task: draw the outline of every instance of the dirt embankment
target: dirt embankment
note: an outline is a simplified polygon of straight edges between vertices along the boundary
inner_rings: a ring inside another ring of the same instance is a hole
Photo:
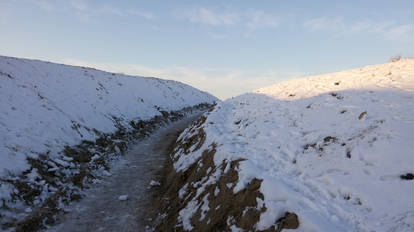
[[[245,231],[257,231],[256,226],[261,214],[267,210],[265,204],[259,204],[258,199],[264,200],[263,194],[259,191],[262,180],[254,179],[242,190],[235,194],[234,189],[239,178],[238,171],[239,164],[244,159],[223,161],[219,166],[215,165],[214,158],[217,147],[215,143],[210,144],[207,149],[203,150],[201,156],[187,169],[183,171],[176,171],[173,165],[178,159],[176,155],[180,151],[182,155],[188,155],[200,149],[206,140],[206,134],[203,128],[208,112],[192,125],[185,136],[171,145],[170,152],[171,154],[163,170],[160,189],[154,194],[153,205],[150,215],[153,220],[151,226],[157,231],[171,231],[174,227],[174,231],[230,231],[236,227]],[[287,212],[285,216],[276,221],[274,225],[264,231],[269,232],[297,228],[299,224],[296,214]],[[192,211],[192,216],[189,218],[182,214],[182,209]]]

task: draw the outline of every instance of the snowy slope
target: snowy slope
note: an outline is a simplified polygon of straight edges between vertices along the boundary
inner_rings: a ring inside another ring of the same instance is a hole
[[[101,135],[113,133],[121,127],[129,129],[131,121],[148,120],[157,116],[164,116],[165,112],[176,111],[203,103],[213,103],[217,98],[184,84],[174,81],[163,80],[155,78],[135,77],[105,72],[89,68],[69,66],[33,60],[21,59],[0,56],[0,179],[11,174],[15,176],[30,167],[27,162],[26,157],[36,157],[40,154],[46,154],[50,156],[57,156],[65,147],[79,144],[85,140],[94,141]],[[8,203],[12,189],[9,185],[0,182],[0,198]],[[66,161],[56,159],[52,167],[69,165]],[[29,178],[37,178],[36,169],[30,174],[24,174]],[[8,207],[0,203],[0,208]]]
[[[370,66],[352,70],[283,82],[219,103],[212,112],[208,113],[206,120],[202,126],[187,130],[181,137],[182,142],[202,129],[205,135],[200,143],[192,146],[188,155],[184,148],[173,154],[175,170],[180,173],[192,169],[194,164],[201,169],[206,151],[213,151],[215,168],[232,161],[240,161],[237,168],[238,179],[234,186],[228,185],[236,193],[246,188],[255,178],[261,180],[260,191],[265,198],[257,198],[257,210],[266,208],[253,228],[257,230],[266,230],[287,212],[295,212],[301,225],[295,231],[414,231],[414,182],[411,175],[414,171],[414,59],[403,59],[396,62]],[[219,206],[212,210],[213,192],[202,195],[227,171],[218,168],[208,169],[209,176],[197,182],[189,183],[180,189],[180,197],[187,202],[176,220],[184,231],[194,229],[195,222],[206,220],[206,225],[214,221],[206,217],[194,218],[200,215],[213,215],[208,213],[215,210],[219,213]],[[240,220],[236,218],[225,218],[228,227],[237,232],[248,209],[245,208]],[[188,186],[196,186],[196,193],[191,195]],[[221,190],[218,184],[213,196],[218,195]]]
[[[31,153],[40,153],[48,150],[52,152],[61,150],[63,146],[76,144],[85,139],[93,140],[96,134],[81,130],[83,137],[71,127],[76,123],[104,132],[113,132],[115,129],[112,116],[125,120],[148,119],[156,115],[162,115],[156,107],[159,107],[165,111],[177,110],[204,102],[211,103],[217,99],[182,83],[152,78],[134,77],[104,72],[88,68],[75,67],[38,61],[4,57],[0,57],[0,152],[1,156],[0,169],[0,176],[6,170],[22,170],[26,168],[25,161],[25,156]]]

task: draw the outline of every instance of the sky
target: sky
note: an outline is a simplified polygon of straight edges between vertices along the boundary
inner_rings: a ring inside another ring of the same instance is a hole
[[[107,71],[177,80],[208,92],[222,99],[228,98],[288,79],[345,70],[373,64],[385,63],[393,56],[414,57],[414,0],[368,0],[328,1],[228,0],[181,0],[153,0],[149,1],[133,0],[0,0],[0,55],[43,60],[67,64],[93,67]]]

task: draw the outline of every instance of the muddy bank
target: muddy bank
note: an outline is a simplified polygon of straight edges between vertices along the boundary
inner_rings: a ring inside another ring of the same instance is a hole
[[[169,112],[159,110],[162,116],[157,116],[147,121],[129,121],[130,128],[123,127],[118,118],[113,118],[113,122],[118,127],[117,131],[111,134],[106,134],[91,128],[81,128],[93,132],[99,137],[94,141],[85,141],[73,147],[67,147],[60,153],[55,155],[47,154],[40,154],[36,157],[27,158],[31,168],[17,176],[11,174],[7,177],[0,179],[0,183],[12,186],[15,190],[11,200],[7,201],[3,199],[0,205],[5,213],[0,215],[1,229],[9,231],[35,231],[55,223],[57,213],[61,211],[68,203],[81,199],[84,195],[84,191],[88,185],[101,179],[108,173],[111,161],[123,155],[133,141],[147,137],[157,128],[169,122],[176,121],[195,111],[202,111],[211,106],[207,104],[201,104],[196,106],[185,108],[179,111]],[[82,126],[74,123],[73,128],[79,128]],[[16,218],[10,215],[18,215]]]
[[[203,129],[203,125],[208,117],[208,112],[192,125],[170,148],[170,155],[161,173],[161,187],[153,196],[153,207],[150,213],[152,220],[150,227],[156,231],[231,231],[236,228],[242,231],[257,231],[256,226],[262,213],[266,211],[266,206],[263,202],[264,198],[260,190],[262,180],[255,178],[248,183],[246,188],[234,193],[234,189],[239,179],[238,168],[243,159],[235,160],[225,160],[219,165],[214,165],[214,156],[216,152],[217,144],[209,144],[208,148],[202,151],[202,155],[188,168],[182,171],[177,171],[174,167],[174,162],[178,161],[179,155],[188,155],[199,150],[205,142],[206,135]],[[296,214],[287,211],[285,216],[279,219],[270,227],[262,232],[281,231],[285,229],[294,229],[300,225]]]

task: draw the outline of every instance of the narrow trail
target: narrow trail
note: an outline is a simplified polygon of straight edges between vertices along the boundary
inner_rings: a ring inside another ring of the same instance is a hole
[[[115,231],[119,232],[140,231],[145,231],[145,212],[150,202],[150,181],[154,179],[157,173],[162,167],[167,156],[167,151],[172,142],[176,139],[178,133],[184,129],[192,122],[200,116],[200,114],[195,114],[182,120],[170,124],[160,128],[149,137],[134,144],[125,155],[124,160],[111,170],[112,176],[105,178],[103,183],[92,185],[90,189],[86,190],[86,197],[79,202],[73,203],[69,210],[71,211],[57,220],[59,224],[46,230],[49,232],[74,232],[97,231]],[[123,201],[117,199],[122,195],[128,195],[128,199]]]

